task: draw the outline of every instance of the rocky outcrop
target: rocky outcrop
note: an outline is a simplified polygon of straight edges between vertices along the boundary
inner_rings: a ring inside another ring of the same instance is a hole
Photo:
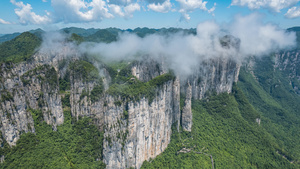
[[[58,78],[59,62],[68,57],[69,51],[67,45],[62,52],[58,52],[54,54],[39,52],[35,53],[29,61],[17,64],[9,63],[1,64],[0,77],[0,92],[1,96],[0,113],[0,129],[2,133],[2,137],[6,140],[9,145],[15,145],[21,134],[25,132],[35,132],[34,124],[32,116],[29,110],[30,108],[35,109],[40,109],[43,113],[43,118],[46,122],[48,124],[52,125],[55,131],[56,126],[62,124],[64,121],[61,99],[59,92]],[[75,54],[74,57],[78,57]]]
[[[71,113],[74,118],[75,116],[77,120],[79,116],[87,116],[93,118],[97,126],[102,130],[105,124],[104,119],[105,106],[104,105],[105,103],[104,94],[102,94],[101,98],[98,100],[94,102],[88,97],[90,93],[95,86],[95,82],[86,82],[81,79],[75,79],[71,76],[71,84],[70,97]],[[85,92],[89,92],[88,93],[87,95],[82,94]]]
[[[199,67],[194,70],[194,72],[188,79],[189,82],[192,87],[192,98],[197,99],[201,99],[207,96],[213,92],[216,92],[217,94],[225,92],[230,93],[232,89],[233,82],[237,82],[240,68],[240,65],[233,60],[229,58],[224,58],[220,57],[220,58],[213,59],[203,62]]]
[[[55,131],[56,127],[64,122],[62,98],[69,96],[70,100],[70,108],[72,116],[78,119],[81,116],[87,116],[92,118],[100,130],[104,131],[103,160],[107,164],[107,168],[127,168],[132,167],[139,168],[145,160],[156,157],[166,149],[170,141],[173,124],[179,131],[180,124],[184,130],[191,131],[192,127],[192,108],[191,110],[192,99],[201,99],[206,96],[211,92],[231,92],[232,82],[236,81],[239,71],[239,66],[233,60],[222,58],[207,61],[202,63],[197,67],[192,75],[185,80],[181,80],[177,77],[164,83],[160,86],[156,86],[154,99],[153,100],[143,96],[134,100],[120,96],[112,96],[107,93],[111,79],[108,69],[100,63],[95,62],[93,65],[98,69],[99,78],[96,80],[88,80],[83,75],[79,75],[68,67],[68,63],[78,59],[78,54],[72,50],[73,58],[67,55],[69,51],[67,48],[60,53],[48,53],[38,52],[34,55],[32,60],[25,63],[7,65],[2,63],[1,72],[1,81],[0,88],[1,92],[0,127],[3,139],[7,141],[11,146],[15,145],[20,136],[24,132],[35,132],[34,123],[30,109],[39,109],[43,114],[43,118],[47,124],[52,125]],[[169,71],[163,60],[159,61],[150,59],[148,56],[147,59],[132,62],[128,70],[139,80],[143,82],[147,82],[156,77],[164,74]],[[67,91],[60,92],[59,79],[68,78],[71,86]],[[104,88],[102,93],[97,93],[97,99],[92,99],[92,92],[99,84],[98,80],[102,80]],[[185,95],[184,107],[180,113],[180,100],[181,94]]]
[[[287,77],[295,92],[299,95],[300,95],[300,84],[298,83],[297,83],[300,79],[300,66],[299,68],[300,62],[300,51],[298,50],[294,50],[292,51],[280,52],[275,54],[275,61],[274,68],[276,68],[280,70],[281,71],[283,71],[288,74],[288,77]]]
[[[141,81],[146,82],[156,77],[165,73],[167,73],[167,67],[164,63],[164,62],[163,58],[155,60],[150,58],[149,56],[144,56],[143,58],[138,61],[133,62],[131,65],[131,71],[132,75],[136,77]]]
[[[155,157],[165,150],[170,141],[172,123],[179,122],[179,94],[180,90],[178,80],[173,81],[171,80],[163,85],[157,92],[158,93],[154,100],[149,104],[148,99],[143,97],[138,101],[135,102],[131,101],[127,101],[123,104],[119,106],[114,105],[116,98],[108,97],[107,111],[105,113],[105,119],[106,123],[104,147],[104,161],[107,165],[107,168],[127,168],[131,167],[140,168],[140,167],[144,161]]]
[[[191,131],[192,127],[192,111],[191,106],[192,102],[191,104],[192,94],[192,87],[189,82],[187,82],[187,86],[185,94],[186,94],[185,100],[184,102],[184,106],[182,110],[182,114],[181,123],[183,129],[187,131]]]
[[[182,110],[182,116],[181,120],[183,129],[187,131],[191,131],[192,125],[192,112],[191,103],[192,99],[201,99],[206,97],[210,95],[215,92],[218,94],[224,92],[231,93],[233,82],[237,82],[240,68],[239,64],[229,58],[217,58],[217,59],[206,61],[200,64],[199,68],[195,68],[194,72],[186,81],[184,86],[183,84],[181,90],[185,97],[184,106]]]
[[[2,69],[1,104],[1,109],[0,113],[1,117],[1,127],[2,135],[9,144],[10,145],[14,145],[22,132],[34,132],[34,124],[29,108],[37,109],[39,106],[43,113],[44,119],[48,124],[55,126],[63,123],[63,114],[59,92],[57,74],[54,68],[50,68],[50,66],[39,66],[26,72],[26,69],[34,66],[30,65],[21,64],[19,65],[12,65],[8,68],[6,65],[2,65]]]

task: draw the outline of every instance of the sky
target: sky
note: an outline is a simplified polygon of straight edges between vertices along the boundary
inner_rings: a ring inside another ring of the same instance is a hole
[[[165,27],[196,28],[199,23],[207,21],[213,21],[219,24],[224,24],[232,22],[234,17],[248,15],[254,13],[258,13],[264,23],[271,23],[283,29],[295,26],[300,26],[300,0],[209,0],[205,1],[201,0],[0,0],[0,34],[6,34],[16,32],[22,32],[34,29],[40,28],[44,30],[54,30],[72,26],[84,28],[102,28],[115,27],[123,29],[133,29],[139,27],[160,28]]]

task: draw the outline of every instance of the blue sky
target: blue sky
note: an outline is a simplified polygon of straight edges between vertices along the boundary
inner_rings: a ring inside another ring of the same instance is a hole
[[[0,0],[0,34],[28,31],[32,29],[41,28],[45,30],[51,30],[74,26],[85,28],[98,28],[117,27],[123,29],[141,27],[161,28],[166,27],[196,28],[199,23],[209,20],[213,20],[220,24],[231,22],[236,15],[247,15],[251,13],[260,13],[264,22],[273,23],[283,29],[294,26],[300,26],[300,0],[210,0],[206,1],[200,0]]]

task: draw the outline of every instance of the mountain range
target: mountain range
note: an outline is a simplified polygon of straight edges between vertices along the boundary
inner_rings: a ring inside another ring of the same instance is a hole
[[[159,29],[140,28],[124,30],[115,28],[99,29],[85,29],[72,27],[59,30],[59,37],[55,42],[56,46],[50,48],[45,32],[40,29],[27,32],[0,36],[0,59],[1,63],[0,90],[1,99],[0,114],[1,147],[0,152],[1,168],[300,168],[300,162],[300,53],[299,49],[300,27],[294,27],[286,30],[297,34],[297,46],[293,49],[275,51],[260,57],[250,56],[241,61],[231,57],[223,56],[201,59],[183,75],[170,66],[172,62],[163,56],[156,57],[142,52],[128,58],[109,59],[92,51],[90,47],[118,42],[121,34],[133,34],[142,39],[154,35],[172,36],[179,34],[183,36],[197,36],[196,29],[163,28]],[[240,40],[227,34],[219,39],[221,50],[239,51]]]

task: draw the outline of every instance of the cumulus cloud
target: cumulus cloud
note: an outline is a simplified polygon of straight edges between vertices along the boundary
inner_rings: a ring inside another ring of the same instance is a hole
[[[189,21],[190,19],[190,18],[189,14],[185,13],[181,13],[180,21]]]
[[[116,15],[120,17],[128,18],[133,17],[133,13],[136,11],[140,11],[141,6],[137,3],[135,3],[130,0],[108,0],[108,6],[111,12]]]
[[[0,18],[0,24],[7,24],[5,25],[10,24],[11,24],[11,23]]]
[[[214,5],[210,10],[209,8],[208,13],[212,13],[214,16],[213,12],[215,11],[216,7],[217,4],[215,2]]]
[[[133,12],[141,10],[140,9],[140,5],[137,3],[132,3],[124,7],[124,9],[126,16],[133,17]]]
[[[296,18],[300,16],[300,8],[295,6],[291,8],[290,8],[285,15],[287,18]]]
[[[82,0],[52,0],[51,2],[53,9],[54,7],[56,19],[59,21],[61,20],[67,23],[70,22],[83,22],[100,21],[104,19],[105,18],[113,18],[113,15],[109,12],[105,1],[101,0],[93,0],[89,2],[86,2]]]
[[[15,10],[15,12],[19,19],[19,22],[22,24],[26,24],[30,23],[35,24],[46,24],[51,22],[50,15],[50,13],[46,11],[46,15],[43,16],[39,15],[38,15],[34,12],[32,12],[32,8],[30,4],[27,3],[26,6],[22,1],[18,2],[14,1],[16,0],[10,0],[10,2],[16,6],[18,7]]]
[[[169,12],[172,8],[172,4],[171,4],[170,0],[166,0],[166,1],[154,3],[150,3],[147,7],[149,7],[147,8],[156,12],[165,13]]]
[[[153,58],[164,59],[166,64],[180,76],[187,76],[192,72],[193,68],[205,60],[221,57],[233,59],[240,62],[245,58],[249,56],[261,56],[269,54],[271,52],[292,47],[295,45],[296,37],[294,33],[285,31],[280,29],[274,25],[268,24],[263,24],[260,14],[252,14],[247,16],[238,16],[230,23],[225,26],[221,26],[213,21],[204,22],[198,25],[196,35],[190,34],[188,35],[181,32],[179,33],[167,35],[162,35],[154,34],[141,38],[134,34],[124,33],[119,35],[119,40],[108,44],[104,43],[85,43],[81,44],[80,49],[81,51],[96,55],[102,56],[102,58],[110,60],[121,60],[133,58],[137,55],[151,56]],[[227,46],[219,42],[228,35],[229,41],[226,42],[235,42]]]
[[[121,6],[113,4],[109,5],[108,5],[112,13],[121,17],[124,17],[125,15]]]
[[[300,0],[232,0],[232,1],[231,5],[244,6],[245,6],[251,9],[257,9],[264,8],[269,9],[275,12],[280,12],[282,9],[290,7],[294,5],[298,2],[300,1]]]
[[[198,8],[202,10],[207,10],[206,6],[207,2],[208,1],[196,0],[175,0],[180,4],[180,8],[179,12],[188,12],[193,11]]]
[[[176,0],[179,4],[180,6],[178,12],[180,12],[182,15],[180,20],[184,20],[186,21],[190,20],[190,17],[188,13],[195,11],[197,9],[198,9],[205,11],[209,11],[207,12],[212,13],[215,9],[216,3],[214,3],[214,6],[210,9],[209,9],[206,7],[207,3],[207,1],[197,0]]]
[[[212,16],[216,6],[215,2],[213,7],[209,9],[206,8],[207,1],[197,0],[174,0],[178,2],[178,6],[175,6],[175,4],[171,3],[171,0],[147,0],[143,1],[139,0],[51,0],[51,5],[53,9],[52,13],[45,11],[46,15],[39,15],[34,12],[32,6],[28,3],[24,4],[22,1],[10,0],[10,2],[16,6],[15,12],[19,18],[19,22],[22,24],[45,24],[62,22],[67,23],[92,22],[98,22],[107,19],[117,17],[129,18],[133,17],[134,12],[141,10],[141,7],[145,11],[150,10],[161,13],[167,13],[171,11],[181,13],[181,21],[184,20],[186,21],[191,20],[189,14],[196,10],[202,10],[212,14]],[[48,2],[48,0],[41,0],[44,2]]]

